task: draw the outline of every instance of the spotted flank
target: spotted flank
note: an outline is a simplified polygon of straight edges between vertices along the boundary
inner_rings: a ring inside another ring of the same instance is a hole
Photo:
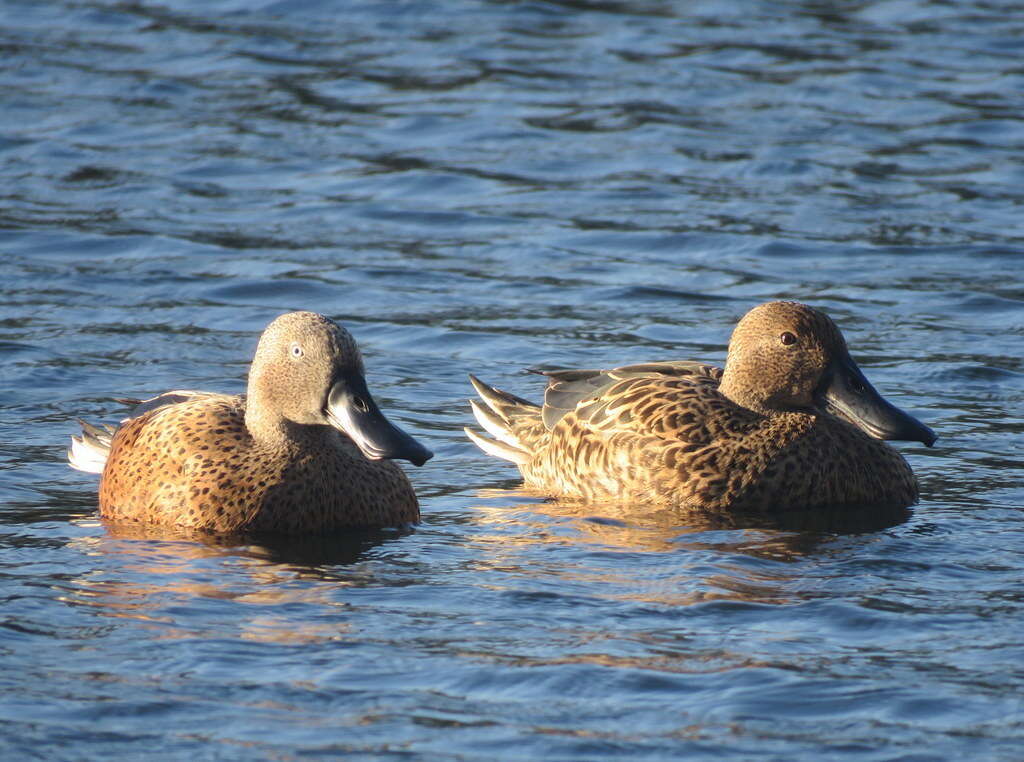
[[[261,531],[297,534],[361,527],[399,526],[419,520],[419,505],[407,476],[392,459],[405,459],[420,466],[433,454],[385,418],[366,388],[362,358],[351,334],[327,318],[311,312],[295,312],[276,318],[263,333],[251,366],[246,396],[175,390],[139,403],[120,427],[99,427],[83,422],[81,435],[73,438],[68,457],[71,467],[100,474],[99,503],[101,516],[114,520],[131,520],[220,532]]]
[[[542,406],[499,390],[469,376],[481,401],[471,400],[472,411],[483,432],[466,429],[466,435],[484,451],[517,464],[527,484],[554,496],[647,503],[710,511],[777,511],[843,505],[903,507],[918,501],[918,483],[906,460],[883,440],[907,440],[932,445],[936,437],[929,428],[882,398],[851,359],[840,330],[826,314],[796,302],[769,302],[752,309],[734,329],[724,369],[695,362],[660,362],[602,370],[564,370],[545,372],[548,382]]]

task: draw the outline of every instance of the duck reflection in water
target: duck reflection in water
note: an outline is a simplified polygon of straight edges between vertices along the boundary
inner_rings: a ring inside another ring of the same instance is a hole
[[[481,553],[494,567],[557,589],[560,583],[570,589],[580,580],[606,582],[605,591],[610,598],[651,602],[672,606],[686,606],[716,600],[785,604],[799,600],[808,590],[807,567],[847,535],[855,543],[872,543],[879,532],[902,523],[912,515],[910,508],[855,508],[839,506],[811,511],[781,511],[774,514],[733,512],[721,514],[632,503],[602,502],[598,504],[573,498],[544,499],[529,487],[517,489],[485,489],[477,493],[482,500],[474,506],[476,520],[482,530],[472,540],[486,550]],[[536,550],[549,545],[563,546],[567,560],[565,564],[549,564],[538,570]],[[672,556],[657,574],[651,574],[647,559],[629,556],[639,552],[658,565],[657,556]]]
[[[64,600],[71,605],[88,607],[107,617],[134,620],[157,632],[156,639],[210,638],[212,629],[229,638],[278,643],[315,643],[350,638],[353,608],[344,591],[349,588],[380,584],[373,567],[360,564],[379,547],[400,542],[411,533],[404,529],[354,530],[341,535],[318,536],[218,534],[184,528],[102,520],[105,533],[75,539],[71,544],[82,554],[99,559],[95,569],[68,582]],[[239,616],[224,616],[226,605],[235,606]],[[212,622],[209,616],[213,600],[220,615]],[[294,615],[297,607],[309,608],[304,616]],[[82,525],[96,524],[96,519],[86,519]]]

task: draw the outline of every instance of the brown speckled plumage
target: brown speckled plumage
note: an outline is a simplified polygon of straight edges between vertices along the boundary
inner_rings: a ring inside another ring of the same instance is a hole
[[[396,526],[419,520],[419,507],[411,485],[401,468],[389,459],[369,459],[331,417],[334,392],[341,376],[362,380],[362,360],[353,338],[342,328],[316,313],[300,312],[280,316],[263,333],[250,372],[246,397],[197,392],[172,392],[146,402],[113,433],[98,493],[101,516],[116,520],[134,520],[220,532],[263,531],[295,534],[348,528]],[[422,463],[431,455],[396,428],[387,433],[400,443],[388,454]],[[367,392],[356,402],[360,410],[367,405],[379,414]]]
[[[527,484],[556,495],[596,500],[634,501],[712,511],[735,510],[770,511],[831,505],[910,505],[918,499],[917,481],[904,458],[881,440],[866,433],[872,426],[896,438],[913,438],[931,444],[935,436],[920,423],[888,405],[866,423],[824,401],[839,367],[854,368],[840,331],[825,314],[795,302],[772,302],[753,309],[738,325],[732,338],[725,370],[693,362],[652,363],[609,370],[551,371],[543,407],[471,380],[487,407],[473,403],[474,414],[494,440],[466,431],[484,450],[517,463]],[[863,377],[852,371],[859,396],[878,395]]]

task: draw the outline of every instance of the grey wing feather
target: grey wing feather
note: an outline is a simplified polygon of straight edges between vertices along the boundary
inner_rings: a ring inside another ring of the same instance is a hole
[[[174,390],[143,400],[129,399],[125,398],[118,401],[135,406],[123,422],[139,417],[153,410],[191,400],[202,398],[213,398],[236,399],[244,400],[244,395],[239,398],[219,393],[188,390]]]
[[[681,377],[696,375],[718,380],[722,372],[719,368],[695,361],[670,361],[623,366],[609,370],[571,370],[537,371],[550,379],[545,391],[542,417],[545,427],[550,431],[568,412],[576,410],[581,417],[588,419],[597,414],[607,403],[601,398],[613,385],[628,379],[660,376]]]
[[[606,371],[598,370],[568,370],[564,371],[547,371],[542,374],[550,378],[544,394],[542,413],[543,424],[550,431],[565,414],[576,409],[579,404],[586,399],[599,398],[604,390],[614,383],[614,379],[609,378]]]

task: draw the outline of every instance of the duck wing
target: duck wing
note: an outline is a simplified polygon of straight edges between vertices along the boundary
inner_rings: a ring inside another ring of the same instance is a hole
[[[669,397],[688,396],[686,389],[709,391],[716,390],[723,371],[714,366],[694,361],[669,361],[622,366],[609,370],[575,370],[535,371],[549,378],[541,414],[545,426],[549,431],[569,412],[576,412],[578,418],[596,428],[604,428],[613,420],[623,424],[637,419],[638,403],[651,401],[653,397],[667,393]]]
[[[132,410],[121,423],[140,417],[155,410],[182,403],[201,399],[222,400],[238,406],[244,405],[245,395],[229,395],[220,393],[191,390],[172,390],[144,400],[133,398],[115,398],[118,402],[132,406]]]

